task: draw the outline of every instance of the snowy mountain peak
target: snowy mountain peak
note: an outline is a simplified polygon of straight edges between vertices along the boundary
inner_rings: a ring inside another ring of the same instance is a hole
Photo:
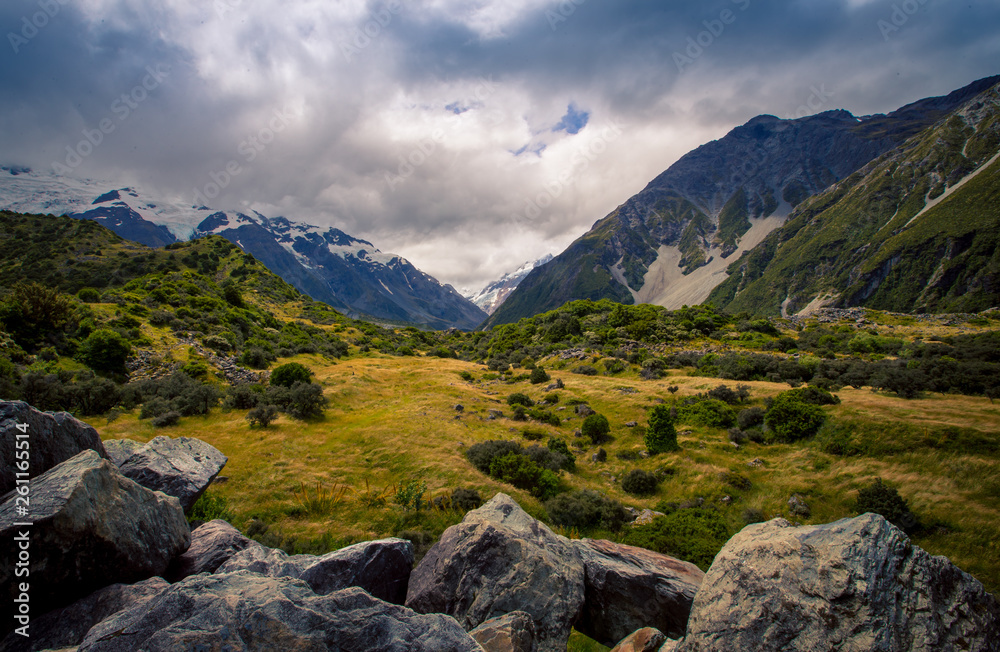
[[[550,262],[553,258],[552,254],[547,255],[535,261],[527,262],[513,272],[507,273],[478,292],[466,295],[473,303],[489,314],[493,313],[506,299],[527,275],[536,268]]]

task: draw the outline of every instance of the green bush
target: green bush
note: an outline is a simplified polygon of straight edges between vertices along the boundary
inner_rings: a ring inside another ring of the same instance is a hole
[[[653,407],[649,417],[649,424],[644,438],[644,442],[649,453],[654,454],[664,453],[679,450],[676,431],[670,409],[665,405],[661,404]]]
[[[776,439],[783,442],[792,442],[814,436],[826,420],[826,414],[819,406],[802,402],[792,389],[781,393],[776,396],[767,411],[765,418],[765,423],[773,432]]]
[[[85,303],[96,303],[100,301],[100,294],[96,289],[89,287],[84,287],[77,294],[78,299]]]
[[[531,372],[530,377],[530,382],[533,384],[539,384],[547,382],[551,379],[550,375],[540,366],[536,366]]]
[[[534,402],[530,397],[523,393],[517,392],[508,396],[507,400],[507,404],[511,406],[519,405],[526,408],[534,406]]]
[[[813,386],[808,386],[801,388],[787,391],[783,393],[794,397],[802,402],[814,405],[835,405],[841,402],[839,398],[827,390]]]
[[[590,376],[595,376],[599,373],[595,367],[588,365],[581,365],[571,370],[572,373],[581,375]]]
[[[489,475],[498,480],[512,485],[520,489],[528,491],[542,501],[557,495],[559,481],[553,471],[541,467],[526,456],[512,452],[493,459],[490,464]]]
[[[112,373],[126,373],[125,363],[131,352],[131,345],[121,334],[109,329],[98,329],[90,334],[80,345],[76,357],[84,364],[97,371]]]
[[[513,452],[519,454],[523,452],[522,446],[518,442],[502,440],[491,440],[475,444],[469,447],[466,456],[472,465],[482,472],[488,474],[493,459],[507,454]]]
[[[628,513],[620,502],[611,499],[601,493],[591,490],[580,490],[558,495],[546,502],[545,507],[551,521],[557,525],[580,529],[598,528],[615,532],[620,531],[628,519]]]
[[[715,399],[707,399],[678,407],[678,415],[680,420],[693,425],[700,425],[715,428],[729,428],[736,424],[736,412],[728,405],[722,401]]]
[[[747,430],[764,424],[765,412],[763,408],[755,406],[741,410],[737,415],[737,420],[739,428],[743,430]]]
[[[656,519],[648,525],[635,526],[625,537],[624,543],[645,548],[691,562],[706,571],[731,534],[723,516],[716,510],[705,508],[682,509]]]
[[[248,410],[254,408],[263,400],[265,388],[259,384],[242,383],[229,386],[223,404],[224,409],[231,409]]]
[[[281,365],[272,371],[270,378],[270,384],[291,388],[296,382],[305,383],[311,383],[312,372],[306,367],[299,363],[292,362]]]
[[[264,400],[271,404],[278,406],[282,411],[297,419],[307,419],[320,417],[329,401],[323,395],[322,386],[310,383],[295,382],[290,388],[279,385],[273,385],[267,388]]]
[[[554,453],[563,457],[561,464],[561,468],[569,472],[575,471],[575,457],[570,451],[568,446],[564,440],[556,437],[551,437],[548,441],[547,448]]]
[[[277,406],[271,405],[260,405],[251,409],[248,413],[246,417],[251,426],[259,426],[266,428],[277,418],[278,412]]]
[[[599,445],[611,440],[610,433],[610,425],[607,418],[602,415],[596,413],[590,415],[585,418],[581,428],[582,434],[590,439],[594,445]]]
[[[854,506],[856,514],[861,514],[870,512],[878,514],[904,531],[911,532],[918,527],[918,521],[915,515],[911,512],[905,499],[900,496],[895,488],[884,484],[881,478],[877,478],[868,485],[859,490],[858,497]]]
[[[453,490],[451,497],[451,507],[458,510],[465,511],[476,509],[482,505],[484,501],[477,490],[462,488],[457,488]]]
[[[622,489],[627,493],[635,495],[650,495],[656,492],[657,486],[659,482],[657,477],[652,473],[639,469],[634,469],[623,477],[621,485]]]
[[[173,410],[155,417],[151,420],[151,424],[155,427],[166,427],[176,425],[180,420],[181,416],[180,412]]]

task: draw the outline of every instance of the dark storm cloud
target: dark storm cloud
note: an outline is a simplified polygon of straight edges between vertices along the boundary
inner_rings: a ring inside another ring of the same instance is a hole
[[[182,199],[218,186],[217,207],[242,206],[344,229],[411,258],[419,267],[457,286],[480,284],[528,259],[559,250],[690,149],[763,112],[788,117],[841,107],[858,114],[888,111],[923,97],[943,94],[1000,70],[1000,5],[992,0],[873,0],[654,2],[647,0],[497,0],[244,1],[8,0],[0,8],[2,83],[0,162],[47,168],[78,150],[88,133],[102,141],[72,169],[76,175],[135,180]],[[34,35],[27,26],[45,6],[51,9]]]

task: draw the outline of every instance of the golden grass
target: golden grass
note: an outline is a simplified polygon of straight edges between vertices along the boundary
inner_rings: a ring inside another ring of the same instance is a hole
[[[214,410],[206,417],[184,418],[178,426],[157,430],[132,413],[106,424],[104,417],[90,420],[105,439],[124,437],[144,441],[158,435],[199,437],[229,455],[225,483],[214,485],[209,493],[226,499],[236,525],[243,527],[255,516],[273,524],[272,530],[307,541],[324,537],[338,545],[415,529],[437,534],[462,518],[460,512],[430,510],[414,515],[391,503],[369,508],[360,497],[367,487],[394,495],[394,486],[417,479],[427,483],[430,497],[443,495],[456,487],[476,488],[486,499],[500,491],[513,495],[532,515],[544,516],[544,506],[528,494],[481,474],[463,456],[470,444],[491,439],[519,439],[524,423],[486,417],[492,408],[510,413],[504,398],[517,390],[540,400],[545,387],[482,380],[486,368],[468,362],[426,357],[394,357],[372,354],[332,363],[315,354],[290,358],[311,367],[331,403],[322,420],[301,422],[283,415],[269,428],[250,428],[243,412]],[[676,372],[659,381],[643,381],[632,375],[587,377],[559,371],[550,359],[545,368],[565,382],[557,412],[565,421],[559,428],[531,423],[531,427],[563,438],[572,446],[582,421],[567,403],[580,399],[610,419],[614,441],[604,446],[609,455],[606,464],[592,463],[589,445],[577,458],[577,472],[562,479],[569,488],[595,488],[629,505],[642,508],[700,498],[723,509],[734,531],[742,526],[741,513],[750,507],[766,515],[790,517],[787,501],[793,493],[803,494],[812,509],[811,524],[851,516],[856,490],[878,475],[897,488],[924,523],[940,524],[914,540],[932,553],[947,555],[994,591],[1000,590],[1000,459],[980,452],[920,447],[875,459],[868,457],[840,458],[822,453],[817,442],[733,447],[723,430],[679,425],[681,452],[633,461],[619,460],[616,452],[644,450],[641,434],[624,423],[646,424],[647,410],[658,400],[671,401],[670,384],[680,387],[676,397],[691,396],[723,382]],[[911,401],[851,388],[839,392],[842,404],[825,408],[834,420],[907,423],[919,428],[946,426],[974,429],[994,441],[1000,437],[1000,407],[983,398],[935,395]],[[622,492],[618,480],[631,468],[654,470],[665,465],[673,470],[654,496],[640,499]],[[787,385],[750,381],[754,403],[786,389]],[[718,474],[733,470],[749,479],[754,487],[745,493],[723,483]],[[314,499],[347,488],[320,508],[309,508],[309,493]],[[755,457],[765,460],[764,468],[747,467]],[[476,383],[460,379],[462,371],[473,373]],[[719,502],[725,495],[734,499],[728,507]]]

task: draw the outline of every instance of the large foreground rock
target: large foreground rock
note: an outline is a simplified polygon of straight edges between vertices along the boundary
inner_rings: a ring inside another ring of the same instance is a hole
[[[42,650],[64,648],[79,645],[92,627],[131,606],[142,606],[170,586],[163,578],[155,577],[133,585],[115,584],[104,588],[70,605],[31,619],[29,639],[12,632],[0,644],[2,652],[35,652]]]
[[[213,573],[224,563],[241,551],[251,545],[251,540],[226,521],[218,519],[201,525],[191,532],[191,543],[187,551],[173,560],[168,570],[166,577],[172,582],[180,581],[188,576],[204,572]]]
[[[190,542],[190,531],[177,499],[147,489],[120,475],[112,463],[102,458],[94,450],[87,450],[48,471],[32,481],[29,517],[18,516],[14,491],[6,494],[0,507],[0,539],[12,546],[16,536],[25,534],[30,538],[31,610],[39,614],[67,604],[113,583],[134,583],[164,573],[171,559],[185,550]],[[0,598],[9,605],[14,596],[15,578],[12,558],[6,556],[0,568]],[[13,525],[27,520],[34,524],[27,528]]]
[[[175,439],[160,435],[135,451],[119,467],[122,474],[143,486],[178,498],[184,510],[188,511],[227,463],[228,458],[217,449],[198,439],[183,437]]]
[[[524,612],[517,611],[485,622],[469,632],[470,636],[478,642],[486,652],[536,652],[534,621],[530,615]]]
[[[501,492],[480,508],[469,512],[461,523],[448,529],[422,560],[411,576],[406,605],[421,613],[446,613],[455,616],[466,629],[472,629],[490,619],[516,611],[527,612],[534,621],[539,651],[565,650],[569,634],[581,611],[584,598],[583,563],[569,540],[554,533],[522,510],[513,499]]]
[[[172,586],[145,605],[124,611],[91,629],[78,652],[175,652],[179,650],[202,650],[377,652],[419,651],[436,652],[481,652],[481,648],[452,618],[442,615],[419,615],[408,609],[377,600],[359,588],[349,588],[323,596],[316,595],[305,582],[289,578],[265,577],[245,571],[235,573],[193,576]]]
[[[85,450],[95,450],[101,458],[107,455],[96,430],[65,412],[52,413],[42,412],[21,401],[0,401],[0,496],[15,487],[17,454],[17,447],[17,435],[22,433],[16,428],[17,424],[25,424],[28,444],[29,474],[33,478]]]
[[[116,466],[120,467],[126,461],[140,448],[145,445],[137,441],[126,439],[112,439],[110,440],[103,440],[103,445],[108,457]]]
[[[572,542],[584,561],[586,572],[585,611],[575,628],[582,633],[610,647],[637,630],[647,627],[653,627],[670,637],[679,638],[684,635],[694,596],[704,577],[704,573],[693,564],[641,548],[599,540],[584,539]]]
[[[904,533],[877,515],[867,514],[825,525],[794,527],[784,519],[748,526],[730,540],[715,559],[695,599],[687,635],[678,650],[696,652],[740,650],[773,651],[784,650],[858,652],[872,650],[895,652],[997,651],[1000,647],[1000,605],[977,581],[944,558],[932,556],[910,542]]]
[[[272,577],[289,577],[303,580],[318,594],[324,595],[349,587],[360,587],[375,597],[394,604],[403,604],[414,560],[413,543],[402,539],[388,538],[381,540],[358,543],[322,556],[304,555],[289,556],[282,550],[268,548],[256,542],[251,542],[248,547],[234,555],[217,569],[216,573],[228,573],[244,570]]]

